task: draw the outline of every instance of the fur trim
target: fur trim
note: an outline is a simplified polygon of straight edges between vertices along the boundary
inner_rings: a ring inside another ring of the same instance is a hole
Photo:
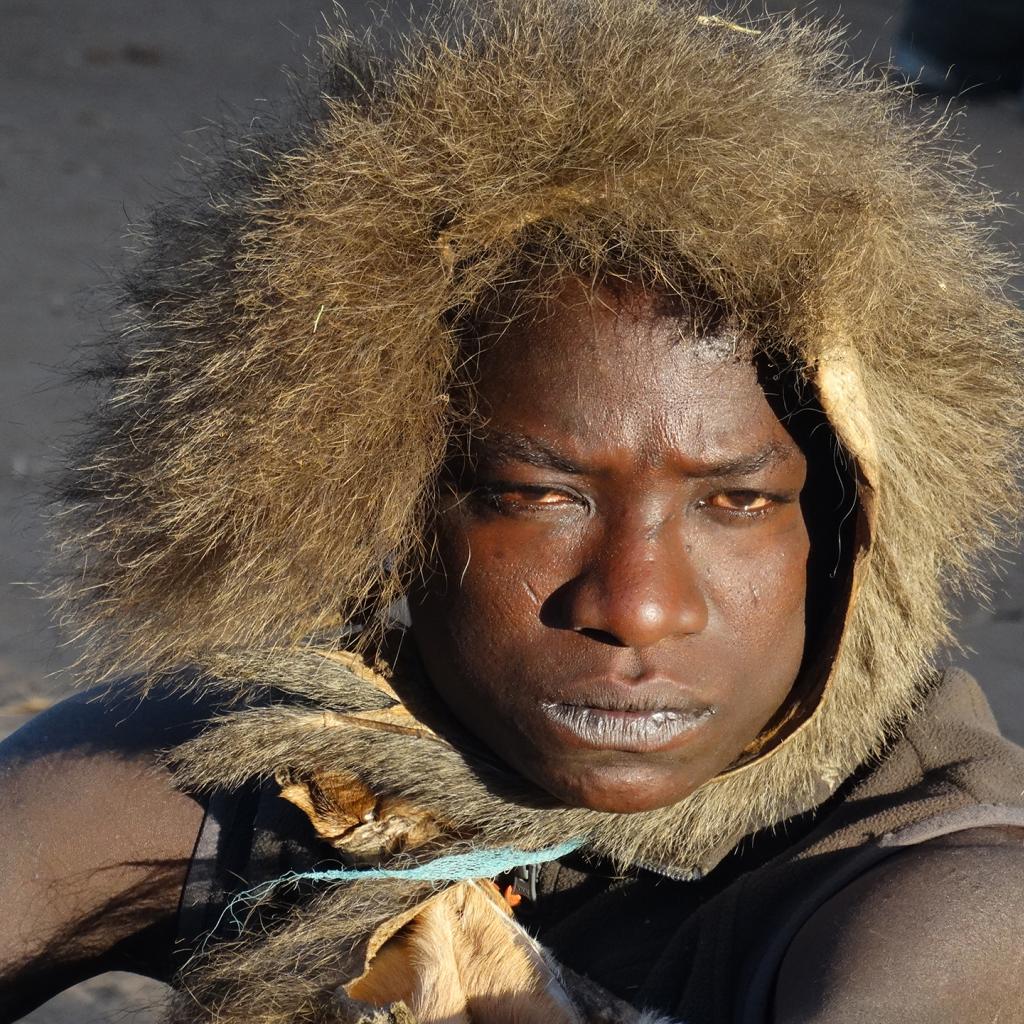
[[[828,411],[841,440],[860,463],[875,526],[850,618],[817,711],[777,749],[624,831],[616,815],[598,828],[603,848],[627,862],[660,845],[661,858],[680,865],[712,864],[736,839],[817,803],[881,745],[920,700],[937,647],[948,638],[948,590],[966,586],[1017,507],[1024,392],[1020,313],[1001,291],[1009,270],[978,226],[993,209],[935,133],[909,123],[893,86],[845,69],[834,37],[791,20],[765,21],[754,35],[704,17],[700,3],[650,0],[498,0],[408,42],[394,64],[356,54],[344,32],[326,42],[321,97],[288,130],[247,138],[196,200],[158,214],[126,288],[123,334],[110,345],[109,394],[65,487],[60,517],[63,614],[105,669],[165,670],[191,661],[243,689],[274,675],[328,708],[345,703],[323,661],[307,673],[287,649],[342,620],[378,623],[422,562],[436,474],[450,440],[466,428],[455,339],[460,323],[502,283],[617,268],[683,291],[696,273],[744,330],[833,389],[857,398]],[[527,812],[517,791],[481,812],[486,783],[460,757],[400,733],[375,732],[372,744],[311,729],[301,710],[276,708],[228,723],[190,752],[191,778],[231,784],[252,773],[344,763],[357,746],[381,781],[434,801],[441,762],[463,781],[439,819],[473,808],[468,823],[487,832],[548,821],[546,809]],[[328,900],[268,936],[244,981],[270,996],[267,956],[313,950],[353,941],[353,903],[329,921]],[[289,1016],[224,1017],[265,1021],[330,1019],[297,1009],[297,982]],[[413,757],[398,770],[388,753]]]
[[[839,341],[857,353],[880,465],[879,540],[849,656],[874,677],[919,675],[923,657],[946,637],[942,582],[962,583],[1004,513],[1016,511],[1013,438],[1021,423],[1020,314],[998,291],[1007,271],[976,225],[992,209],[924,130],[908,125],[892,87],[844,70],[833,38],[792,21],[765,22],[755,36],[703,19],[697,3],[668,6],[652,0],[500,0],[449,26],[449,44],[427,32],[407,42],[394,67],[355,52],[344,32],[325,42],[322,93],[288,128],[242,140],[197,199],[160,212],[142,238],[143,256],[126,282],[123,326],[103,368],[111,387],[61,496],[62,615],[104,670],[165,669],[227,649],[293,643],[337,621],[379,620],[423,558],[422,535],[447,437],[462,427],[449,396],[459,380],[452,362],[458,316],[527,260],[549,271],[607,264],[611,251],[671,287],[683,265],[702,276],[740,321],[811,369]]]

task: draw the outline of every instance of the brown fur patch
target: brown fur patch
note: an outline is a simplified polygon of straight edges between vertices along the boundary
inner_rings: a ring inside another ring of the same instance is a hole
[[[378,1007],[401,1003],[412,1010],[418,1024],[669,1024],[667,1019],[636,1010],[591,981],[554,966],[544,949],[516,924],[496,887],[486,882],[471,881],[455,885],[436,896],[403,920],[402,927],[380,946],[363,974],[345,987],[348,996]]]
[[[317,834],[342,854],[347,862],[355,864],[377,863],[382,859],[399,853],[421,849],[444,832],[433,817],[417,808],[408,799],[392,796],[377,796],[355,773],[311,772],[304,776],[283,769],[277,773],[281,787],[280,796],[297,806],[308,816]]]
[[[475,881],[454,885],[427,903],[391,940],[382,946],[364,974],[346,987],[350,996],[379,1005],[403,1000],[422,1024],[576,1024],[581,1021],[540,947],[511,918],[498,893]]]

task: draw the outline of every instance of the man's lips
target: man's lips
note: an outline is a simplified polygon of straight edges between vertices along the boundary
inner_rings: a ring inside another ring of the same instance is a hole
[[[717,713],[717,706],[687,697],[679,685],[663,679],[644,679],[637,681],[602,680],[596,685],[581,686],[568,697],[539,701],[539,710],[568,745],[642,753],[665,749],[682,743]]]

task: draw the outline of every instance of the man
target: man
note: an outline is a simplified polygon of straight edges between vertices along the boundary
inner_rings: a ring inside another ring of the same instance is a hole
[[[428,35],[389,68],[331,49],[319,108],[278,137],[250,139],[193,206],[164,213],[129,288],[128,325],[110,360],[111,397],[66,486],[66,608],[113,668],[140,668],[151,690],[129,715],[123,683],[109,705],[79,698],[40,718],[6,747],[5,821],[15,822],[5,870],[9,1019],[73,979],[116,965],[177,977],[176,1021],[639,1020],[641,1010],[692,1022],[1018,1019],[1024,755],[999,737],[973,681],[933,666],[949,620],[945,600],[1015,511],[1021,400],[1020,314],[999,292],[1001,265],[969,225],[983,211],[901,118],[886,88],[846,75],[815,31],[787,24],[748,29],[686,7],[589,0],[566,7],[506,3],[470,19],[452,44]],[[408,600],[408,627],[395,624],[396,598]]]

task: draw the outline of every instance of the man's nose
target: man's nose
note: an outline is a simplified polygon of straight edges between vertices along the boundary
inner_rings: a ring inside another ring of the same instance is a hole
[[[688,546],[676,521],[655,530],[636,528],[617,529],[594,548],[578,576],[562,592],[567,627],[617,645],[635,648],[648,648],[667,638],[700,633],[708,623],[708,607],[703,589]]]

